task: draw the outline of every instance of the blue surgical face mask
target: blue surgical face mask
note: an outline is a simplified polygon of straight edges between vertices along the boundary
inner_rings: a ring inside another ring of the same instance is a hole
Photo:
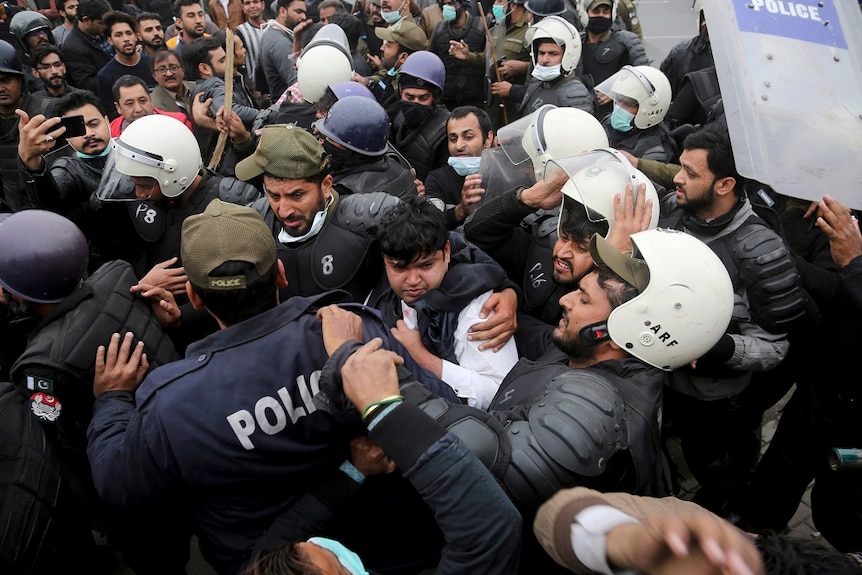
[[[615,103],[610,118],[611,126],[616,130],[624,132],[629,132],[632,128],[632,120],[636,116]]]
[[[499,22],[505,21],[505,7],[502,5],[494,4],[492,7],[492,12],[495,19]]]
[[[400,10],[403,6],[405,0],[399,5],[399,8],[393,11],[381,11],[381,17],[389,24],[393,24],[399,21],[402,17],[400,13]]]
[[[551,81],[561,76],[561,65],[558,64],[553,66],[547,66],[537,65],[533,68],[532,75],[535,78],[540,81]]]
[[[444,5],[442,9],[442,15],[444,20],[448,22],[455,21],[457,14],[457,12],[454,6],[448,5]]]
[[[448,158],[448,165],[453,168],[456,173],[460,176],[465,176],[475,174],[479,172],[481,157],[470,157],[457,156]]]
[[[308,538],[308,542],[314,544],[331,552],[335,555],[341,565],[350,572],[351,575],[368,575],[368,571],[365,568],[359,556],[339,542],[331,539],[320,537]]]

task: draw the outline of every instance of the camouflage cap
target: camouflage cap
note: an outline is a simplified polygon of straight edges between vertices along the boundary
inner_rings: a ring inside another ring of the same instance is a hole
[[[182,225],[181,254],[184,269],[189,281],[197,287],[213,290],[245,289],[248,284],[269,272],[276,263],[276,242],[272,232],[265,223],[261,215],[251,208],[214,199],[210,202],[204,212],[187,217]],[[242,276],[210,276],[213,270],[225,263],[234,261],[254,264],[254,270]]]
[[[284,179],[304,179],[317,175],[328,166],[328,156],[322,146],[314,136],[305,130],[293,124],[274,124],[263,127],[257,147],[252,155],[238,163],[235,168],[236,178],[247,181],[265,173],[274,177]]]

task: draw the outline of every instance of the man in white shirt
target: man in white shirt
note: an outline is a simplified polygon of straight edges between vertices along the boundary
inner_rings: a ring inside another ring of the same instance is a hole
[[[486,254],[465,240],[462,234],[449,232],[442,212],[421,196],[391,207],[383,216],[378,234],[378,241],[383,257],[386,277],[367,303],[380,310],[395,336],[419,364],[433,373],[451,387],[463,403],[486,410],[504,377],[519,359],[515,343],[511,338],[496,353],[490,349],[480,350],[479,342],[471,340],[469,327],[481,320],[480,313],[489,298],[508,281],[502,268]]]

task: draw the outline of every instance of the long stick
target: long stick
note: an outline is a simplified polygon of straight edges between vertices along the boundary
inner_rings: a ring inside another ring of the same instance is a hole
[[[477,2],[478,7],[485,32],[486,38],[486,44],[490,50],[497,79],[497,82],[501,82],[502,79],[498,64],[498,61],[495,53],[493,41],[487,23],[485,16],[484,9],[481,2]],[[508,124],[508,117],[505,102],[505,98],[501,98],[501,102],[500,106],[502,109],[504,124]]]
[[[234,83],[234,46],[233,33],[228,27],[226,30],[226,65],[224,81],[225,85],[224,114],[228,117],[232,112],[233,89]],[[208,166],[209,169],[214,170],[217,168],[223,156],[228,136],[227,132],[220,132],[217,142]]]

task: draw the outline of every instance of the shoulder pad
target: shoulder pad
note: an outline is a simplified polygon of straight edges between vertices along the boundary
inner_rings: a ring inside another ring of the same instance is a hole
[[[354,194],[346,196],[340,196],[339,203],[336,207],[333,222],[346,229],[353,231],[360,231],[366,233],[376,228],[385,210],[401,200],[385,192],[374,192],[365,194]]]
[[[804,316],[807,308],[808,298],[801,284],[801,279],[790,254],[781,237],[765,225],[755,221],[744,225],[734,234],[733,257],[738,263],[741,279],[745,285],[753,318],[762,327],[768,331],[778,333],[787,331],[790,323]]]
[[[254,186],[244,181],[231,177],[223,177],[218,184],[218,195],[221,200],[227,202],[242,205],[249,205],[262,197],[261,192]]]
[[[599,476],[604,472],[611,457],[618,451],[626,449],[625,405],[610,376],[598,370],[577,369],[567,371],[553,378],[545,391],[528,410],[527,421],[514,421],[506,428],[511,450],[511,462],[503,478],[503,483],[513,498],[528,506],[538,505],[560,489],[576,485],[580,478]]]
[[[557,234],[558,214],[549,213],[542,216],[533,223],[532,227],[535,235],[540,238],[550,237],[555,242],[557,238]]]
[[[539,444],[554,461],[571,472],[592,477],[601,474],[611,456],[625,445],[624,403],[609,375],[597,370],[574,369],[563,373],[553,379],[544,393],[531,408],[529,414],[530,427]]]

